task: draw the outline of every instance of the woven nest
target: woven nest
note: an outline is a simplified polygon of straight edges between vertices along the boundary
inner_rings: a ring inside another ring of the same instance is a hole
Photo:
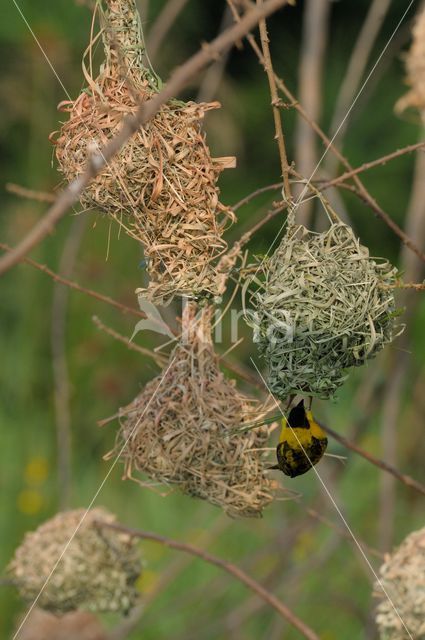
[[[70,612],[59,617],[35,607],[26,619],[21,629],[17,632],[19,640],[107,640],[107,636],[106,632],[93,614],[81,611]]]
[[[228,247],[222,237],[225,227],[234,220],[234,214],[220,202],[216,182],[221,171],[232,164],[233,158],[212,158],[201,125],[205,112],[219,103],[203,104],[173,100],[163,106],[154,118],[135,134],[86,189],[81,198],[83,206],[97,209],[118,221],[130,236],[143,243],[150,282],[147,296],[158,302],[168,301],[175,293],[195,297],[222,293],[214,264]],[[55,135],[56,154],[60,170],[69,182],[84,171],[89,155],[103,146],[120,131],[124,117],[135,113],[139,106],[155,94],[159,82],[143,64],[143,40],[139,17],[134,0],[107,0],[103,16],[103,35],[106,59],[99,76],[95,80],[84,66],[88,87],[75,101],[61,103],[60,108],[69,114],[69,118]],[[90,55],[95,38],[89,48]]]
[[[415,24],[413,28],[413,40],[411,48],[406,57],[407,83],[411,87],[410,91],[397,102],[396,107],[396,111],[401,112],[409,107],[417,108],[420,112],[425,123],[425,9],[423,9],[418,16]]]
[[[394,318],[395,305],[392,289],[386,287],[395,281],[396,270],[386,261],[371,258],[367,248],[361,245],[350,227],[342,223],[333,223],[325,233],[314,233],[301,226],[290,226],[274,256],[265,265],[265,283],[253,296],[255,311],[247,318],[254,328],[254,339],[268,364],[268,382],[271,392],[283,401],[291,394],[301,393],[326,399],[333,395],[346,378],[348,368],[361,365],[374,356],[395,337]]]
[[[134,584],[141,572],[140,558],[133,539],[126,534],[105,528],[101,530],[94,523],[97,519],[113,523],[115,516],[102,509],[92,509],[84,518],[85,510],[82,509],[60,513],[39,527],[36,531],[26,534],[23,542],[17,550],[8,570],[23,599],[32,603],[39,596],[37,602],[40,607],[55,613],[63,613],[79,609],[95,612],[112,611],[126,612],[137,602],[138,596]],[[60,563],[55,567],[56,563],[63,553]]]
[[[265,426],[242,433],[235,430],[245,424],[257,423],[263,416],[258,405],[238,392],[233,383],[225,378],[219,368],[218,359],[211,344],[208,331],[200,322],[196,331],[192,329],[185,336],[184,342],[177,345],[161,375],[150,381],[130,405],[120,410],[120,429],[115,449],[109,455],[114,456],[119,453],[125,465],[125,478],[136,480],[146,487],[159,482],[176,487],[186,494],[203,499],[222,508],[229,516],[260,517],[263,508],[271,502],[274,483],[267,476],[265,455],[261,448],[266,447],[268,431]],[[133,472],[146,474],[152,482],[144,482],[134,476]]]
[[[380,570],[380,580],[393,605],[383,592],[379,584],[375,584],[375,596],[380,598],[381,602],[377,605],[376,620],[382,640],[407,640],[412,637],[416,640],[425,640],[425,528],[409,535],[402,543],[399,548],[389,555]],[[406,633],[406,626],[410,634]],[[395,605],[397,612],[393,609]]]

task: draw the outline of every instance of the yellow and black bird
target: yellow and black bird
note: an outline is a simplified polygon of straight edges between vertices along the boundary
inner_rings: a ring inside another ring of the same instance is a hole
[[[320,461],[326,450],[328,442],[326,435],[320,426],[314,419],[311,411],[305,409],[303,399],[290,411],[288,418],[282,418],[282,429],[276,451],[278,463],[271,469],[280,469],[286,476],[295,477],[304,474]]]

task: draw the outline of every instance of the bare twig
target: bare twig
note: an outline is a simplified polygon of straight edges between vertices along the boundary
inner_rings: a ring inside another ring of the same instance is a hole
[[[51,193],[34,190],[29,189],[14,183],[6,183],[5,188],[7,192],[11,193],[20,197],[37,201],[42,202],[54,202],[56,198],[55,194]]]
[[[286,150],[280,110],[278,104],[279,99],[269,45],[269,41],[265,18],[259,21],[259,26],[264,63],[264,66],[267,76],[270,88],[271,102],[274,121],[276,138],[278,147],[281,167],[281,175],[283,179],[283,194],[288,204],[292,199],[289,178],[289,168]],[[263,0],[257,0],[257,6],[261,8],[263,5]]]
[[[167,34],[184,8],[188,1],[189,0],[167,0],[161,12],[155,21],[149,32],[147,43],[147,51],[151,60],[155,59],[161,46]]]
[[[98,329],[109,335],[116,340],[124,344],[129,349],[137,352],[154,360],[159,367],[163,367],[167,362],[168,358],[149,349],[140,346],[131,341],[128,337],[122,335],[106,325],[96,316],[92,316],[92,320]]]
[[[425,263],[425,255],[390,217],[376,202],[364,186],[357,175],[353,175],[353,179],[358,189],[349,185],[343,187],[348,188],[358,195],[391,229],[401,240],[403,244],[416,254]],[[311,119],[305,109],[298,101],[294,95],[287,87],[283,80],[275,74],[275,80],[279,89],[290,101],[290,105],[294,107],[303,118],[307,121],[324,143],[328,149],[334,153],[339,160],[348,171],[352,171],[353,168],[346,158],[338,149],[315,121]],[[264,58],[260,49],[253,36],[248,34],[247,39],[262,65],[264,66]],[[228,0],[233,10],[233,14],[236,21],[241,19],[233,4],[232,0]]]
[[[340,536],[341,536],[353,543],[353,539],[349,532],[324,516],[320,513],[314,509],[308,508],[306,510],[309,515],[316,520],[317,520],[333,530]],[[374,548],[359,540],[357,535],[357,539],[363,549],[367,550],[370,554],[382,560],[384,559],[384,554],[378,550]]]
[[[51,338],[52,360],[54,387],[55,409],[57,440],[57,470],[59,490],[59,503],[61,511],[69,508],[71,492],[71,425],[69,376],[66,353],[66,322],[68,307],[68,297],[69,289],[56,281],[53,288],[53,294],[51,318]],[[63,250],[59,269],[63,276],[70,276],[74,269],[77,256],[86,225],[86,218],[77,216],[67,237]]]
[[[356,42],[353,48],[346,72],[338,95],[330,129],[330,138],[334,135],[338,129],[338,145],[341,149],[343,137],[347,127],[350,115],[348,113],[350,106],[362,80],[371,51],[382,24],[385,18],[392,0],[373,0],[370,5],[368,13],[364,21]],[[331,173],[336,169],[333,166]]]
[[[303,29],[298,82],[300,100],[312,120],[318,122],[320,118],[322,101],[322,73],[327,40],[329,15],[331,4],[330,0],[309,0],[304,4],[303,17]],[[315,135],[313,130],[305,120],[298,114],[295,136],[295,165],[299,174],[309,177],[314,171],[318,160]],[[313,200],[300,205],[297,210],[297,220],[307,227],[311,219]],[[298,185],[295,192],[297,196],[302,192]]]
[[[263,193],[270,191],[274,191],[282,188],[284,183],[279,182],[256,189],[255,191],[249,194],[242,199],[236,203],[231,207],[234,212],[251,201],[254,198]]]
[[[325,181],[320,185],[320,189],[324,190],[334,185],[337,185],[358,174],[375,167],[384,165],[388,162],[401,156],[424,148],[425,146],[425,142],[421,141],[390,153],[375,160],[367,162],[351,170],[347,171],[333,179]]]
[[[214,63],[209,68],[206,72],[198,91],[196,98],[196,102],[210,102],[216,95],[224,73],[231,49],[233,45],[230,45]],[[220,33],[226,30],[233,22],[232,15],[229,6],[226,4],[223,14],[219,30]]]
[[[320,423],[319,423],[322,428],[337,441],[347,448],[355,452],[374,465],[392,475],[407,486],[414,489],[425,496],[425,486],[407,475],[402,473],[392,466],[384,461],[377,458],[354,443],[348,440],[332,429]]]
[[[381,218],[388,227],[397,235],[404,245],[412,251],[421,261],[425,263],[425,254],[384,210],[380,206],[372,196],[363,188],[357,188],[342,182],[339,186],[352,192],[370,208],[372,209],[377,216]],[[358,180],[357,175],[353,179]]]
[[[400,295],[400,302],[405,308],[406,330],[400,338],[399,353],[396,358],[394,353],[388,368],[387,386],[383,404],[381,427],[382,456],[389,464],[396,465],[398,456],[397,439],[397,428],[401,411],[402,398],[411,363],[409,355],[410,335],[410,322],[419,302],[413,290],[406,289]],[[417,154],[410,201],[406,218],[406,229],[408,233],[417,239],[418,243],[422,246],[425,241],[425,185],[424,181],[425,161],[425,154]],[[396,489],[394,479],[384,475],[381,479],[380,493],[379,536],[380,547],[386,551],[392,548],[395,519]],[[424,267],[414,254],[403,249],[401,253],[400,267],[406,278],[414,280],[423,276]]]
[[[175,580],[178,576],[192,561],[194,557],[190,557],[179,556],[174,562],[167,564],[166,570],[162,570],[158,581],[153,588],[143,599],[140,605],[131,611],[128,617],[124,619],[114,628],[109,633],[107,640],[125,640],[139,625],[141,619],[147,608],[169,584]],[[221,514],[207,530],[203,530],[197,540],[197,544],[207,545],[226,529],[229,527],[230,521]]]
[[[196,74],[200,72],[205,66],[231,44],[247,34],[262,19],[287,4],[288,0],[267,0],[261,7],[255,7],[244,15],[240,21],[209,43],[203,45],[201,49],[185,63],[174,71],[165,87],[150,100],[142,104],[134,115],[125,118],[120,132],[107,143],[100,152],[95,154],[90,158],[86,170],[69,184],[67,188],[60,192],[54,204],[16,247],[0,259],[0,275],[15,265],[53,230],[56,224],[65,214],[69,207],[77,201],[88,184],[120,150],[130,137],[156,114],[162,105],[181,91]]]
[[[289,609],[282,602],[266,589],[237,566],[232,563],[223,560],[201,549],[195,547],[186,543],[180,542],[154,533],[142,531],[124,526],[120,524],[98,521],[97,524],[100,527],[105,527],[124,532],[131,536],[146,540],[150,540],[173,549],[184,552],[197,557],[208,563],[220,568],[228,573],[244,584],[253,591],[293,626],[306,638],[310,640],[319,640],[318,635]]]
[[[55,281],[103,302],[115,307],[124,313],[133,315],[142,318],[146,318],[146,314],[138,309],[126,306],[110,297],[93,290],[84,287],[75,282],[61,276],[46,266],[39,263],[29,258],[20,258],[20,261],[33,267],[49,276]],[[13,250],[7,245],[0,242],[0,249],[10,252]]]

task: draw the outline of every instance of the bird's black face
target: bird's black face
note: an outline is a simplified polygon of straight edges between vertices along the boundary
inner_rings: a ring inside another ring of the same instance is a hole
[[[291,409],[287,421],[289,426],[294,429],[297,428],[308,428],[310,427],[308,419],[306,413],[304,405],[304,400],[301,400],[295,407]]]

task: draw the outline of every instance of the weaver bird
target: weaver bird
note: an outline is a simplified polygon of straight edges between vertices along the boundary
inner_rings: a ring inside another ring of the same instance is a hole
[[[276,451],[278,463],[270,469],[280,469],[286,476],[295,477],[304,474],[320,461],[326,451],[328,440],[322,428],[316,423],[310,410],[306,410],[302,399],[290,412],[288,418],[282,418],[282,429]]]

